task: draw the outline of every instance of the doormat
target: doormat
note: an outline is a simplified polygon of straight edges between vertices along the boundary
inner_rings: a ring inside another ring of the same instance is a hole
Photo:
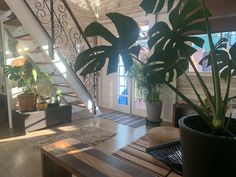
[[[112,154],[112,155],[121,160],[125,162],[149,173],[155,176],[160,177],[165,177],[168,172],[169,172],[170,168],[147,153],[146,152],[146,148],[150,147],[149,146],[147,136],[144,136],[119,150]],[[171,172],[168,177],[181,177],[180,175],[174,172]]]
[[[101,118],[113,121],[128,126],[135,128],[141,127],[142,126],[146,124],[145,118],[140,116],[132,115],[116,111],[111,111],[113,112],[105,113],[99,116]]]
[[[82,143],[92,146],[96,145],[116,135],[116,133],[106,130],[96,127],[88,126],[84,126],[86,127],[82,127],[76,130],[71,131],[58,134],[52,134],[43,136],[36,142],[35,143],[36,146],[41,147],[46,145],[51,144],[57,141],[68,138],[73,138],[78,140]]]

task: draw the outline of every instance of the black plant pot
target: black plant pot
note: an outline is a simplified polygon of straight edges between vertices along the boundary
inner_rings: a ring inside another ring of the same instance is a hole
[[[49,109],[59,107],[61,105],[58,103],[48,103],[48,107],[47,108]]]
[[[182,150],[183,162],[183,167],[184,177],[236,177],[236,138],[231,137],[219,136],[214,135],[210,134],[211,130],[207,127],[203,121],[199,116],[194,115],[192,116],[185,116],[179,120],[180,132],[180,137]],[[232,123],[235,123],[235,120],[232,120]],[[204,130],[204,133],[201,131]]]

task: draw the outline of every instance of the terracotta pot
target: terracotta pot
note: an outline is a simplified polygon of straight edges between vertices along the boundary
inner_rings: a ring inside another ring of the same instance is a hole
[[[38,95],[36,94],[22,94],[17,96],[19,102],[20,110],[21,112],[25,112],[34,111],[36,110],[36,107]]]

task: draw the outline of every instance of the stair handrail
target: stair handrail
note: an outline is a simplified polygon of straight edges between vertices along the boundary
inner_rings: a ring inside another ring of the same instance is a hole
[[[61,0],[65,6],[71,16],[80,32],[84,39],[88,47],[91,48],[91,46],[86,36],[85,36],[83,31],[74,14],[72,11],[72,10],[69,5],[66,1],[67,0]]]
[[[86,87],[77,74],[74,70],[69,64],[67,59],[63,56],[58,48],[53,47],[53,51],[55,48],[57,51],[58,56],[62,59],[64,66],[65,64],[68,70],[69,68],[69,71],[78,83],[79,84],[81,85],[86,92],[89,97],[92,101],[94,110],[93,111],[95,114],[96,110],[95,102],[96,98],[96,80],[97,74],[91,75],[93,79],[93,83],[94,95],[93,97]],[[91,46],[88,40],[85,36],[82,29],[75,16],[72,10],[66,0],[60,0],[63,4],[73,20],[83,39],[88,47],[91,48]],[[52,30],[52,35],[51,37],[48,31],[47,31],[40,20],[34,12],[31,7],[27,1],[28,0],[23,0],[33,15],[44,31],[45,33],[52,42],[52,44],[50,45],[54,46],[53,35],[54,32]],[[42,0],[43,2],[47,7],[47,9],[49,12],[54,14],[57,19],[58,23],[59,23],[61,28],[64,32],[66,34],[60,20],[59,20],[55,11],[53,7],[51,12],[51,10],[46,1],[48,0]],[[78,53],[76,46],[74,46],[73,46],[75,51]],[[54,0],[50,0],[50,3],[54,2],[52,1]],[[53,15],[51,13],[51,17],[51,19]],[[70,42],[74,45],[73,42],[73,41]]]

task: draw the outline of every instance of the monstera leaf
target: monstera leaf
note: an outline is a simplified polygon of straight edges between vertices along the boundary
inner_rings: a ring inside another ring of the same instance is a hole
[[[230,49],[228,53],[226,49],[227,47],[228,40],[224,38],[222,38],[214,45],[214,49],[216,56],[214,59],[217,61],[217,67],[220,73],[220,77],[225,80],[226,80],[230,77],[229,76],[230,71],[233,76],[235,76],[236,74],[236,42]],[[202,65],[205,60],[207,62],[207,66],[211,66],[210,54],[208,54],[200,60],[199,64]]]
[[[163,78],[168,78],[167,81],[170,82],[176,77],[173,76],[179,76],[187,70],[188,66],[188,61],[191,55],[196,52],[196,49],[188,44],[194,44],[199,47],[202,47],[204,43],[204,40],[198,37],[190,36],[188,34],[193,31],[205,31],[205,23],[202,21],[204,17],[204,10],[201,5],[197,0],[190,0],[183,4],[180,1],[177,5],[169,14],[169,21],[171,26],[164,22],[158,22],[149,30],[149,34],[150,38],[148,41],[149,48],[155,47],[154,53],[150,59],[148,63],[156,62],[160,63],[152,65],[160,68],[155,75],[162,75]],[[207,15],[211,14],[207,10]]]
[[[187,59],[184,57],[179,57],[176,52],[176,50],[172,48],[169,48],[165,50],[155,50],[154,54],[149,58],[148,63],[150,67],[153,70],[151,75],[155,76],[151,79],[156,81],[153,82],[159,83],[163,83],[164,81],[171,82],[174,80],[175,76],[178,77],[182,75],[188,68],[189,67],[189,63]]]
[[[155,13],[153,14],[160,12],[163,8],[165,3],[167,2],[168,6],[168,11],[173,7],[174,3],[175,0],[143,0],[140,5],[145,11],[147,13]]]
[[[230,72],[232,76],[236,76],[236,42],[229,50],[229,52],[228,52],[224,50],[220,50],[218,53],[217,57],[218,65],[217,65],[220,71],[220,76],[225,80],[227,80],[229,78],[229,74]]]
[[[112,21],[116,28],[119,36],[117,37],[113,34],[107,29],[99,23],[95,22],[90,24],[85,30],[84,33],[86,37],[100,36],[110,43],[110,45],[103,45],[94,47],[86,50],[80,53],[77,58],[75,64],[75,70],[77,71],[82,69],[80,75],[85,76],[88,74],[96,72],[102,69],[105,64],[106,59],[109,59],[108,63],[107,74],[109,74],[117,71],[117,69],[119,58],[121,55],[124,65],[126,71],[132,66],[133,62],[133,57],[137,58],[140,52],[141,46],[132,46],[138,40],[139,36],[139,28],[137,23],[131,18],[118,13],[110,13],[106,16]]]
[[[215,51],[216,55],[217,61],[220,61],[219,57],[221,54],[221,52],[222,50],[226,50],[228,42],[229,41],[225,38],[221,38],[214,46],[213,50]],[[200,60],[199,64],[202,66],[204,65],[204,62],[207,62],[207,66],[210,66],[211,65],[210,54],[211,53],[209,53]]]

